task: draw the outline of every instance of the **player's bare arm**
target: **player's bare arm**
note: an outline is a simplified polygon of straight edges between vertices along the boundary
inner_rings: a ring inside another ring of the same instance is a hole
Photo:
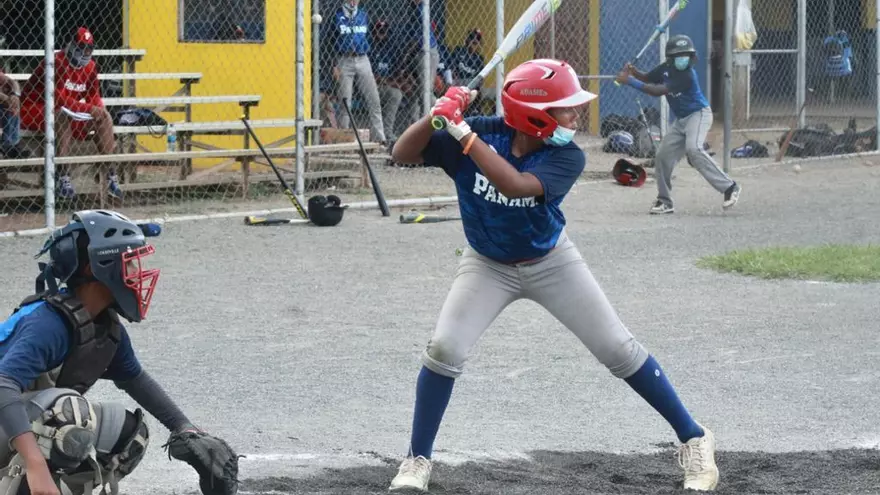
[[[640,81],[647,83],[651,81],[648,80],[648,73],[640,71],[638,68],[629,63],[627,63],[624,68],[624,71],[628,72],[632,76]]]
[[[427,146],[434,131],[430,121],[432,117],[426,116],[410,126],[403,132],[395,143],[392,149],[392,159],[398,163],[417,164],[423,163],[423,159],[422,152]]]
[[[476,135],[469,151],[471,157],[480,169],[499,192],[511,199],[527,197],[543,196],[543,187],[541,182],[533,175],[527,172],[520,172],[504,158],[498,154]],[[463,138],[463,144],[467,142],[473,133]]]
[[[628,85],[642,92],[651,96],[658,97],[664,96],[670,93],[668,87],[663,84],[655,84],[647,83],[647,75],[643,73],[639,73],[639,77],[632,71],[635,69],[629,66],[629,70],[626,68],[619,73],[615,80],[622,85]]]

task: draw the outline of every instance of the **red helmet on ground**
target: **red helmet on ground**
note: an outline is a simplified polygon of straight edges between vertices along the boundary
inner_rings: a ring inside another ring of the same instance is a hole
[[[562,61],[551,59],[536,59],[525,62],[514,69],[506,76],[502,89],[501,97],[505,122],[509,126],[528,135],[538,138],[547,138],[552,136],[559,123],[545,110],[552,108],[566,108],[582,106],[598,96],[582,89],[576,73],[570,65]]]

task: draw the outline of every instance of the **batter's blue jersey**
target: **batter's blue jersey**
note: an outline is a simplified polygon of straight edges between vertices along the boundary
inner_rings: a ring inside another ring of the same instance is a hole
[[[698,75],[694,68],[690,68],[684,71],[678,71],[671,62],[664,62],[647,74],[648,82],[654,84],[663,84],[668,88],[669,92],[666,96],[670,109],[679,120],[710,105],[703,93],[699,84]]]
[[[24,307],[5,321],[0,322],[0,374],[15,381],[24,390],[41,374],[52,370],[62,364],[70,349],[70,333],[61,315],[44,302],[38,301]],[[134,353],[128,332],[123,328],[121,334],[121,339],[115,355],[102,378],[115,381],[126,381],[137,377],[141,372],[142,368]]]
[[[512,199],[506,197],[497,190],[470,157],[462,154],[462,146],[445,131],[435,131],[422,155],[427,166],[441,167],[455,182],[465,235],[469,244],[476,252],[495,260],[507,263],[541,257],[553,249],[566,223],[560,204],[584,169],[586,160],[584,152],[573,142],[561,147],[546,146],[518,159],[511,154],[511,146],[515,131],[503,123],[503,117],[473,117],[466,120],[474,132],[519,171],[531,173],[541,181],[544,191],[544,196]]]

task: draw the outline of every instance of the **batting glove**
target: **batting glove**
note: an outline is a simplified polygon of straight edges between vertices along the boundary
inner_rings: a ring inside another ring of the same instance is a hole
[[[447,90],[446,94],[437,101],[431,111],[431,117],[442,117],[446,122],[446,129],[453,138],[460,141],[471,132],[469,125],[464,121],[463,112],[468,106],[470,102],[476,95],[476,91],[469,90],[465,87],[452,87]]]

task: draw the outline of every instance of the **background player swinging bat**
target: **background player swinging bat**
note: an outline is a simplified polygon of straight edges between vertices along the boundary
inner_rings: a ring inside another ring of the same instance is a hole
[[[467,85],[468,89],[473,90],[481,86],[485,78],[498,65],[530,39],[552,14],[556,12],[563,0],[535,0],[521,16],[507,34],[491,59],[477,75]],[[439,130],[446,128],[446,120],[438,116],[431,119],[432,127]]]
[[[635,65],[644,54],[650,46],[659,36],[663,32],[667,29],[671,21],[677,16],[679,12],[685,8],[689,0],[678,0],[670,10],[661,24],[657,26],[649,39],[638,54],[636,56],[630,63],[631,65]],[[620,82],[614,81],[615,85],[620,86]]]

